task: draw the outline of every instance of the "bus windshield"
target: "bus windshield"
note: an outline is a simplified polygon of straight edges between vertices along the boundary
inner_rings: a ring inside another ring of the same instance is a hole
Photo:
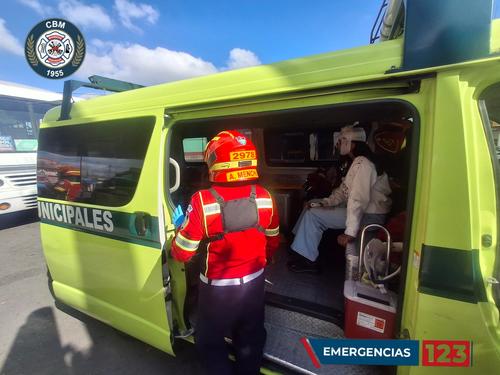
[[[0,97],[0,153],[25,152],[36,152],[37,148],[37,142],[38,130],[40,122],[46,112],[58,103],[34,101],[33,100],[4,97]]]

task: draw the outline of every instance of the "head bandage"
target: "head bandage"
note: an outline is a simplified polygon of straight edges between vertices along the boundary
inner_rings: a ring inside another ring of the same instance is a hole
[[[366,142],[366,134],[363,128],[349,127],[343,127],[338,135],[338,139],[340,142],[340,154],[345,155],[349,154],[351,150],[351,142],[353,141]]]

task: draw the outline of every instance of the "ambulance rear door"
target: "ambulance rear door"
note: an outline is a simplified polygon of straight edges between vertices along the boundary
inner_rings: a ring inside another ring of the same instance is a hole
[[[168,214],[164,216],[161,191],[162,161],[161,137],[164,120],[163,114],[149,110],[138,113],[127,113],[119,118],[108,116],[89,121],[75,119],[68,123],[51,123],[41,127],[38,160],[39,202],[42,244],[56,298],[168,353],[173,354],[169,304],[169,277],[164,254]],[[70,174],[76,182],[69,186],[64,179]],[[55,176],[51,180],[42,176]]]

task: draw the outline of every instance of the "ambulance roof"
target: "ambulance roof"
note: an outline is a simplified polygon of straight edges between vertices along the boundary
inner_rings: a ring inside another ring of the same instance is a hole
[[[70,115],[72,120],[56,122],[59,124],[96,120],[96,116],[121,113],[158,108],[162,108],[174,112],[181,109],[214,103],[261,97],[269,97],[277,94],[290,93],[355,83],[394,78],[398,76],[416,74],[448,68],[446,67],[435,67],[417,71],[387,74],[388,70],[401,66],[403,52],[403,38],[392,40],[360,47],[332,52],[265,65],[229,71],[211,75],[152,86],[94,98],[73,104]],[[500,19],[493,20],[491,44],[492,52],[500,52]],[[44,123],[57,121],[61,107],[56,107],[47,113],[44,119]],[[485,60],[500,59],[498,55]]]

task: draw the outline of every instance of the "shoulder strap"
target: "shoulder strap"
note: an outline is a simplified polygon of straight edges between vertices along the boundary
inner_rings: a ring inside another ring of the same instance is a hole
[[[214,198],[221,208],[221,212],[220,213],[221,217],[223,216],[223,212],[222,208],[224,207],[225,203],[225,201],[221,195],[212,187],[211,188],[207,190],[211,193]],[[218,233],[209,237],[206,239],[208,243],[219,240],[223,239],[224,237],[225,230],[224,229],[224,221],[222,221],[223,228],[224,232],[222,233]]]
[[[209,190],[209,191],[216,200],[218,204],[222,207],[225,205],[225,202],[222,196],[212,187]]]
[[[256,190],[256,185],[251,185],[251,191],[249,199],[251,202],[256,203],[256,195],[257,197]]]

